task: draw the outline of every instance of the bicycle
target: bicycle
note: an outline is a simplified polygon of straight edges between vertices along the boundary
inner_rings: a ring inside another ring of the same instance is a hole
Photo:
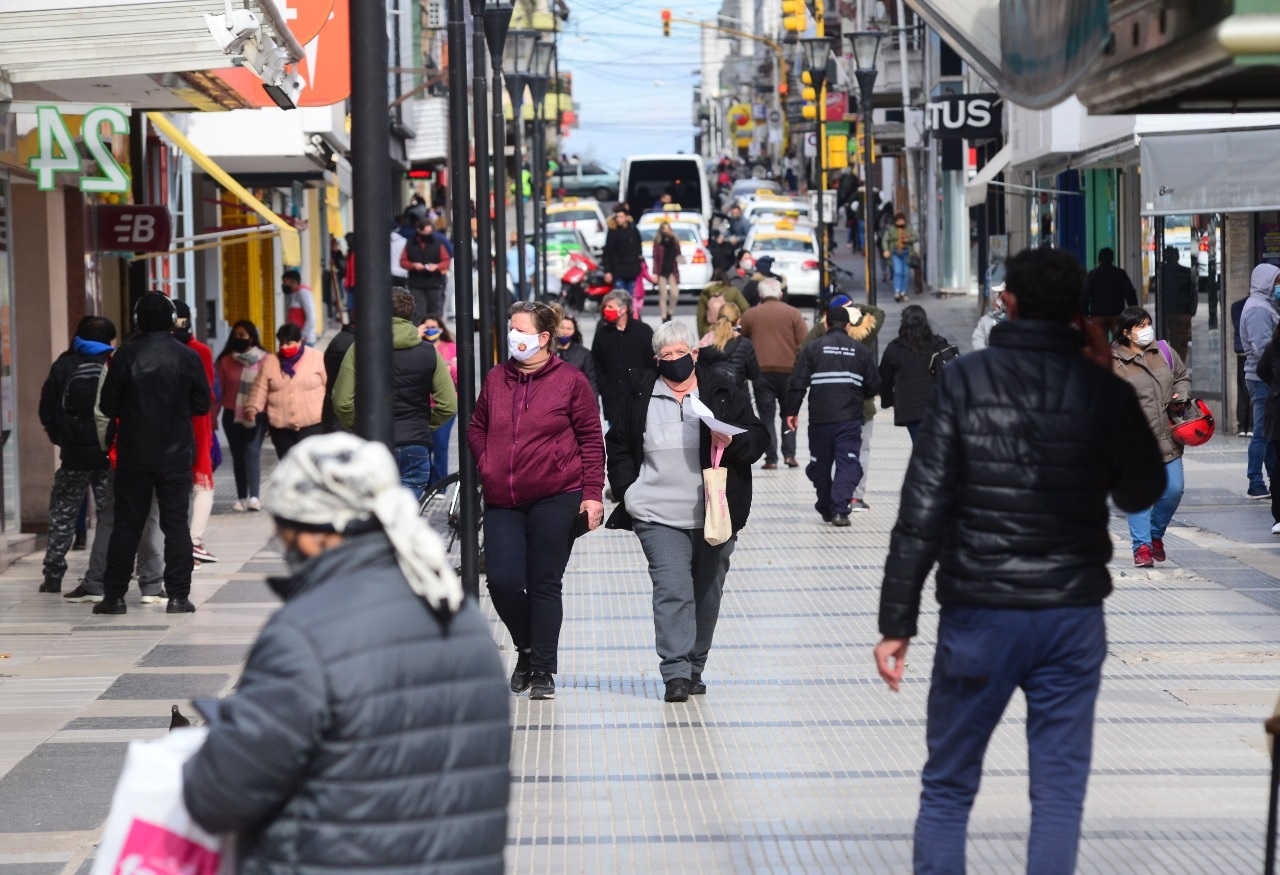
[[[459,473],[453,472],[427,489],[420,503],[420,514],[441,539],[444,546],[447,559],[456,572],[461,573],[461,486]],[[483,514],[483,502],[479,502],[479,526],[478,539],[480,572],[485,573]]]

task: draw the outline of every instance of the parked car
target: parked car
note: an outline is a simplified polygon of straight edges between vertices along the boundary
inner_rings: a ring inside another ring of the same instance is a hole
[[[595,162],[587,162],[580,164],[567,164],[551,178],[553,187],[562,197],[572,196],[593,197],[599,201],[613,201],[618,199],[619,185],[619,173]]]
[[[757,224],[748,234],[743,246],[756,261],[765,256],[770,256],[773,260],[772,272],[786,278],[788,300],[794,303],[798,299],[816,300],[819,290],[819,268],[816,233],[811,226],[797,224],[789,220],[780,220],[775,222]]]
[[[546,209],[546,227],[548,231],[572,228],[579,230],[592,251],[597,254],[602,250],[607,232],[605,215],[598,201],[593,198],[567,198],[563,200],[550,203]]]

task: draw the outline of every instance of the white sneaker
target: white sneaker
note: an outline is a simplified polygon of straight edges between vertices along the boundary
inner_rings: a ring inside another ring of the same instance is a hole
[[[238,499],[232,507],[232,512],[245,512],[247,509],[246,503]]]
[[[1271,529],[1271,533],[1275,535],[1280,535],[1280,522],[1275,523]]]
[[[248,510],[255,512],[261,511],[261,502],[257,496],[249,498],[248,503]]]
[[[164,601],[163,597],[159,595],[142,595],[139,600],[141,604],[159,604]]]

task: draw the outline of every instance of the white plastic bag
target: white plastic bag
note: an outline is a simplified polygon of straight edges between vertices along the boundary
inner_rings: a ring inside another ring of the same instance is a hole
[[[130,742],[123,771],[114,793],[102,840],[99,844],[91,875],[233,875],[235,866],[232,836],[212,836],[193,822],[183,800],[183,765],[203,744],[207,735],[206,728],[183,728],[158,739]]]

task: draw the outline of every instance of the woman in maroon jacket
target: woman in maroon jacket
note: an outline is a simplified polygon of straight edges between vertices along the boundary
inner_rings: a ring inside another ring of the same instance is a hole
[[[508,630],[518,654],[510,685],[514,694],[530,689],[532,699],[554,699],[559,634],[562,621],[562,578],[573,544],[575,523],[581,513],[592,531],[603,522],[604,448],[598,409],[591,387],[583,372],[557,358],[550,346],[563,314],[559,306],[522,301],[510,308],[509,361],[487,375],[468,428],[468,441],[479,470],[485,503],[484,524],[488,587],[495,608]]]

